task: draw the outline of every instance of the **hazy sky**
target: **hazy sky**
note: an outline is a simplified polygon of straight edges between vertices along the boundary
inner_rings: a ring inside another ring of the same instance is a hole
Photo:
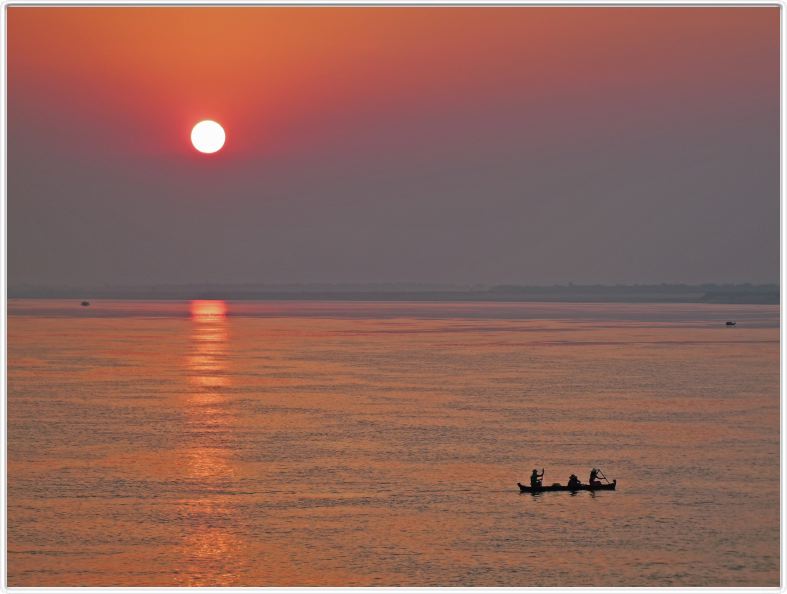
[[[494,283],[779,282],[779,8],[27,8],[9,7],[8,16],[8,285],[76,285],[216,282],[377,282]],[[189,144],[191,126],[209,117],[226,127],[227,145],[216,155],[199,155]]]

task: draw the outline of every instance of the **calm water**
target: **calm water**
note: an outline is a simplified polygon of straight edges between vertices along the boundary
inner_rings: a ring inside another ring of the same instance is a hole
[[[10,300],[8,327],[8,569],[10,586],[193,585],[483,585],[776,586],[779,582],[779,338],[777,306],[569,304],[478,304],[242,302],[220,303],[100,301],[85,309],[75,301]],[[520,495],[515,484],[543,465],[546,483],[563,482],[575,471],[584,482],[592,465],[618,480],[618,492]]]

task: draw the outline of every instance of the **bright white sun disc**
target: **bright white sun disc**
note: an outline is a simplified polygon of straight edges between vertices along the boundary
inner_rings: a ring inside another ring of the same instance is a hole
[[[203,120],[196,124],[191,131],[191,140],[194,147],[199,151],[203,153],[214,153],[221,149],[225,142],[225,132],[221,125],[214,121],[210,120]]]

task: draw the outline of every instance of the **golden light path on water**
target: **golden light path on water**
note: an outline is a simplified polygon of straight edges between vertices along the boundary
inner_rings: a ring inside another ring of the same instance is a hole
[[[237,522],[235,507],[224,504],[224,498],[215,494],[227,489],[234,476],[232,440],[233,419],[226,409],[228,399],[226,391],[230,386],[227,365],[229,333],[226,316],[227,310],[225,301],[197,300],[190,303],[190,314],[192,322],[191,347],[185,366],[192,389],[187,396],[184,409],[187,416],[187,425],[193,429],[191,436],[193,441],[183,455],[188,477],[199,482],[201,495],[183,501],[183,515],[194,519],[183,540],[183,556],[191,561],[190,565],[183,568],[183,586],[207,586],[219,579],[225,582],[234,582],[237,578],[232,569],[232,559],[242,548],[242,542],[223,525]]]

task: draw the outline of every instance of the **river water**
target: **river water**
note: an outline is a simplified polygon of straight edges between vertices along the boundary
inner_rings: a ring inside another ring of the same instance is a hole
[[[470,586],[777,586],[779,582],[779,314],[777,306],[647,304],[98,301],[85,308],[72,300],[9,300],[8,315],[8,577],[10,586]],[[617,492],[519,494],[516,481],[526,482],[533,468],[546,468],[545,483],[564,482],[574,472],[584,481],[593,465],[618,482]]]

